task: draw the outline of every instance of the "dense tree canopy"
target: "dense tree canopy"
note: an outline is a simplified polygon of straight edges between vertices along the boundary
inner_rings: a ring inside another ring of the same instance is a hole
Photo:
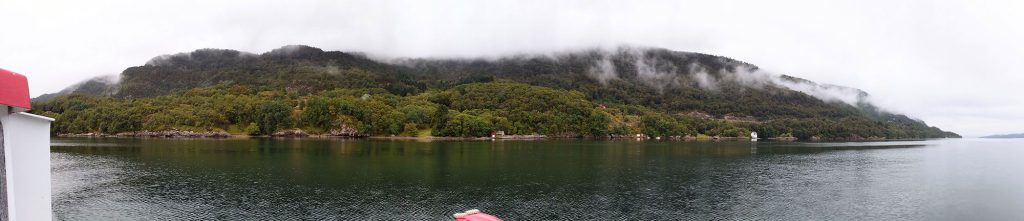
[[[281,91],[241,91],[237,85],[225,83],[210,87],[196,88],[170,95],[135,99],[123,99],[81,94],[63,96],[35,105],[37,113],[58,119],[53,128],[56,133],[114,133],[175,128],[205,131],[225,131],[237,134],[266,135],[283,129],[298,128],[313,132],[324,132],[343,127],[350,127],[371,135],[416,135],[428,130],[433,136],[486,136],[495,131],[504,131],[509,134],[540,134],[565,137],[603,137],[615,135],[629,136],[637,133],[661,137],[695,135],[735,137],[745,136],[751,131],[757,131],[767,138],[789,134],[799,138],[841,138],[864,137],[909,138],[945,136],[938,128],[919,128],[913,122],[895,123],[882,123],[863,117],[798,119],[794,118],[755,123],[739,123],[716,119],[701,119],[682,114],[672,114],[638,105],[601,104],[590,101],[580,92],[556,89],[509,82],[469,83],[445,90],[430,90],[410,96],[399,96],[380,89],[336,89],[315,94],[299,95]]]

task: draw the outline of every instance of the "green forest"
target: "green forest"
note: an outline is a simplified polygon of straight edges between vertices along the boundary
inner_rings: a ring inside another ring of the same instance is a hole
[[[52,129],[55,134],[117,133],[174,129],[200,131],[216,131],[239,135],[269,135],[282,130],[298,129],[314,134],[326,134],[336,130],[354,130],[365,136],[402,136],[481,137],[499,131],[514,135],[545,135],[551,137],[593,138],[630,137],[638,133],[651,137],[746,137],[753,130],[763,137],[795,137],[801,139],[898,139],[959,137],[903,115],[881,112],[868,104],[853,105],[826,101],[777,85],[748,86],[737,82],[721,81],[714,91],[698,87],[691,74],[685,71],[656,76],[670,84],[652,85],[638,67],[637,56],[653,62],[656,67],[681,67],[698,65],[725,70],[747,64],[716,56],[656,49],[612,52],[588,51],[564,54],[554,58],[521,56],[494,60],[434,60],[414,59],[380,62],[355,53],[330,52],[306,46],[289,46],[259,55],[231,50],[207,49],[155,58],[145,65],[126,69],[117,82],[89,81],[55,94],[44,95],[34,100],[32,112],[57,119]],[[594,64],[606,60],[620,72],[611,80],[604,81],[591,77]]]

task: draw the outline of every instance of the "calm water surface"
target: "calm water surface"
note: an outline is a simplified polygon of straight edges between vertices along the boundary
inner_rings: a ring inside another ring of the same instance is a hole
[[[606,141],[483,141],[297,140],[251,139],[205,140],[55,138],[52,143],[53,197],[54,217],[59,220],[255,220],[449,220],[452,213],[477,208],[509,220],[962,220],[1024,220],[1024,140],[996,140],[962,139],[897,142],[845,143],[775,143],[725,142],[721,143]]]

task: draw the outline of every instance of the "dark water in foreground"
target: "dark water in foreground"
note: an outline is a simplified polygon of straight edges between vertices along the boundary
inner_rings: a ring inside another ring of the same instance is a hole
[[[603,141],[475,141],[293,140],[250,139],[229,140],[81,139],[53,139],[52,150],[54,217],[59,220],[124,220],[209,219],[278,220],[294,219],[337,220],[451,220],[450,214],[475,207],[508,220],[748,220],[1024,220],[1024,140],[979,140],[975,139],[860,143],[722,143]]]

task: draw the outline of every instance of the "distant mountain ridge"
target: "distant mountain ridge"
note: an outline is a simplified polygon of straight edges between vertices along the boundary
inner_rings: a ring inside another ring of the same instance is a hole
[[[867,126],[869,121],[887,125],[879,128],[916,128],[914,134],[887,134],[883,131],[867,130],[854,133],[838,129],[834,132],[860,136],[903,137],[960,137],[954,133],[945,132],[904,115],[885,112],[870,103],[870,96],[862,90],[835,85],[819,84],[800,78],[763,72],[757,66],[725,57],[655,48],[625,46],[611,49],[592,49],[558,53],[513,55],[492,59],[434,59],[416,58],[376,60],[361,54],[324,50],[295,44],[260,54],[221,49],[202,49],[191,52],[155,57],[142,66],[130,67],[122,72],[117,82],[91,80],[64,90],[54,95],[45,95],[35,99],[41,102],[60,95],[89,94],[131,99],[170,95],[194,88],[209,87],[226,82],[266,90],[284,89],[287,93],[312,94],[337,88],[379,88],[396,95],[412,95],[433,90],[446,90],[467,84],[506,81],[544,87],[578,91],[595,103],[638,105],[672,113],[701,112],[720,118],[728,115],[747,116],[764,122],[791,119],[857,119]]]
[[[61,90],[61,91],[53,93],[47,93],[31,99],[34,102],[44,102],[58,96],[76,93],[96,95],[112,95],[116,93],[118,81],[117,76],[101,76],[97,77],[94,77]]]
[[[725,96],[736,92],[725,89],[746,89],[765,86],[782,87],[795,84],[804,88],[790,88],[827,101],[842,101],[855,106],[874,107],[865,100],[870,96],[865,92],[857,89],[827,84],[819,84],[803,79],[785,75],[767,76],[755,66],[725,57],[652,48],[622,47],[610,50],[594,49],[549,55],[520,55],[503,57],[495,60],[473,59],[398,59],[382,62],[370,59],[360,54],[337,52],[326,52],[318,48],[296,45],[283,47],[263,54],[258,54],[222,49],[201,49],[193,52],[158,56],[148,61],[146,65],[128,68],[121,75],[120,81],[111,81],[117,77],[99,77],[80,83],[54,94],[80,93],[121,97],[143,97],[165,95],[172,90],[208,86],[224,81],[255,85],[289,84],[314,90],[347,85],[343,82],[303,82],[310,78],[330,78],[330,74],[352,74],[359,71],[375,72],[369,76],[355,77],[373,77],[376,82],[388,85],[388,90],[396,93],[417,91],[433,85],[448,86],[502,77],[541,86],[568,88],[598,81],[604,85],[621,83],[646,93],[655,92],[659,95],[678,92],[694,93],[702,89],[722,92]],[[291,73],[262,73],[257,65],[292,65]],[[607,94],[619,100],[631,100],[638,95]],[[244,68],[230,73],[209,74],[204,72],[218,71],[226,68]],[[830,91],[844,92],[845,96],[827,97]],[[294,64],[294,61],[302,61],[307,64]],[[773,88],[754,88],[761,91]],[[661,99],[648,97],[656,102]],[[38,99],[54,96],[44,95]],[[273,78],[292,78],[286,80]]]
[[[1006,134],[994,135],[984,136],[980,138],[1024,138],[1024,133],[1018,133],[1014,134]]]

